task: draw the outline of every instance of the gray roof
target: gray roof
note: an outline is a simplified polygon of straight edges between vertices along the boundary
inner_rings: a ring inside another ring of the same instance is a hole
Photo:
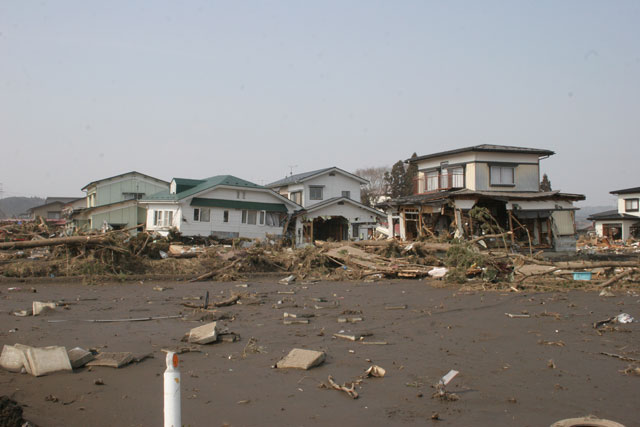
[[[336,167],[330,167],[307,172],[301,173],[289,176],[277,181],[270,183],[265,186],[270,188],[286,186],[287,185],[299,183],[308,179],[315,176],[320,175],[329,171],[334,170],[339,171],[356,179],[360,181],[369,182],[365,179]]]
[[[137,175],[151,179],[168,185],[169,183],[163,180],[135,171],[129,171],[131,172],[127,172],[106,178],[101,179],[93,181],[83,187],[82,190],[84,190],[89,187],[96,183],[113,179],[122,177],[128,175]]]
[[[45,204],[56,202],[68,203],[76,201],[85,197],[83,196],[81,197],[47,197],[45,201]]]
[[[587,219],[590,220],[640,220],[640,217],[624,213],[620,213],[616,210],[610,210],[590,215]]]
[[[623,189],[621,190],[611,191],[610,194],[623,194],[640,193],[640,187],[635,187],[631,188]]]
[[[537,154],[540,156],[549,156],[555,154],[553,151],[544,149],[522,147],[485,144],[473,146],[430,154],[429,154],[410,159],[405,160],[405,162],[413,162],[426,159],[444,156],[473,151],[478,152],[492,152],[509,153],[532,154]]]

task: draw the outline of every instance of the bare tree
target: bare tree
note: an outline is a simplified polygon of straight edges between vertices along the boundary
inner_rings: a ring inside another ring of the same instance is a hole
[[[543,176],[543,178],[540,184],[540,191],[546,191],[544,192],[552,191],[551,182],[549,179],[547,174],[545,173]]]
[[[386,195],[386,185],[384,177],[386,172],[390,170],[388,167],[383,166],[379,167],[374,167],[362,168],[355,171],[355,174],[369,181],[370,182],[361,189],[361,202],[366,205],[371,207],[377,203],[381,197]]]

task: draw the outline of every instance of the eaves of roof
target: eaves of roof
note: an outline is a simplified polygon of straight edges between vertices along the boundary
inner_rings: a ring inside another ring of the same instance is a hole
[[[552,151],[545,149],[509,146],[486,144],[479,145],[456,149],[419,156],[415,158],[405,160],[406,163],[410,163],[427,159],[451,155],[466,152],[485,152],[508,153],[531,154],[536,154],[539,156],[550,156],[556,153]]]
[[[352,199],[345,197],[334,197],[304,208],[306,213],[311,213],[326,207],[337,204],[341,202],[351,204],[361,209],[367,210],[369,212],[377,216],[383,217],[386,216],[383,212],[365,205]]]
[[[623,194],[640,193],[640,187],[635,187],[631,188],[623,189],[621,190],[611,191],[610,194],[618,195],[619,194]]]
[[[292,175],[283,179],[267,184],[268,188],[280,187],[293,184],[300,183],[309,179],[323,174],[332,171],[336,171],[353,178],[364,184],[368,183],[367,180],[354,174],[348,172],[344,170],[337,167],[331,167],[298,174]]]
[[[98,180],[93,181],[83,187],[82,190],[83,191],[89,187],[100,182],[106,181],[122,177],[128,175],[137,175],[145,177],[168,185],[169,183],[163,180],[135,171],[131,171],[124,173],[120,174],[106,178]]]

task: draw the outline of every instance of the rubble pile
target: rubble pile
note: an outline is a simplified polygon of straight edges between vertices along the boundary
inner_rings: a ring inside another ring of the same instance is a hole
[[[70,277],[120,279],[140,275],[172,276],[193,281],[208,280],[231,281],[245,279],[247,275],[258,273],[280,273],[302,279],[333,280],[373,280],[385,278],[443,278],[447,282],[485,286],[492,284],[514,289],[545,285],[552,286],[567,282],[583,287],[596,284],[606,287],[618,281],[632,284],[638,282],[639,267],[637,242],[626,245],[624,261],[613,256],[603,262],[580,259],[574,261],[554,262],[542,258],[542,253],[522,255],[508,248],[489,249],[485,243],[486,239],[503,240],[509,233],[484,235],[468,241],[418,241],[406,243],[393,240],[376,240],[349,242],[320,242],[301,248],[288,247],[274,240],[254,241],[243,239],[220,241],[209,239],[194,240],[174,234],[165,237],[144,231],[131,236],[127,230],[87,233],[79,233],[42,222],[0,225],[0,275],[7,277]],[[619,249],[603,239],[598,247]]]
[[[591,255],[600,254],[606,254],[627,255],[640,254],[640,241],[637,241],[630,239],[626,241],[620,240],[613,240],[607,237],[587,236],[582,236],[577,243],[577,253]]]

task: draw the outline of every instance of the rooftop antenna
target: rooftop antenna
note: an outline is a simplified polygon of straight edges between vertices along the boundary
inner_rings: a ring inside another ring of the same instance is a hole
[[[290,169],[290,176],[294,175],[293,174],[293,169],[299,166],[297,165],[288,165],[288,166]]]

